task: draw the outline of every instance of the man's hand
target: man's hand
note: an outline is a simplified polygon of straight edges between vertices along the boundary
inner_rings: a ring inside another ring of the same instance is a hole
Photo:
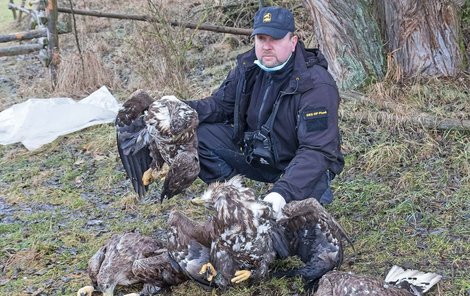
[[[265,196],[263,200],[271,204],[273,209],[273,218],[277,220],[281,218],[282,216],[282,209],[286,203],[285,199],[278,193],[276,192],[271,192]]]

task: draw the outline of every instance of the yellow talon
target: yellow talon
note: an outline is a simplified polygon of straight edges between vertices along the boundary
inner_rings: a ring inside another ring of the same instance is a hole
[[[251,271],[247,270],[239,270],[235,272],[235,278],[234,276],[231,280],[232,283],[236,283],[237,284],[243,282],[241,281],[245,281],[250,278],[251,274]]]
[[[152,176],[153,180],[158,180],[158,179],[163,181],[165,179],[169,172],[170,168],[167,163],[164,163],[160,169],[159,170],[155,170],[152,172]]]
[[[94,287],[92,286],[87,286],[80,288],[77,292],[77,296],[92,296],[92,294],[94,291]]]
[[[150,184],[154,179],[152,175],[152,168],[149,168],[148,170],[143,173],[142,180],[144,186],[146,186]]]
[[[209,261],[208,263],[207,263],[203,265],[202,266],[199,272],[199,274],[206,274],[207,278],[207,279],[210,283],[213,279],[213,278],[217,276],[217,272],[213,266]]]
[[[196,198],[198,197],[191,199],[190,202],[195,205],[198,206],[203,206],[205,203],[203,199],[201,198]]]

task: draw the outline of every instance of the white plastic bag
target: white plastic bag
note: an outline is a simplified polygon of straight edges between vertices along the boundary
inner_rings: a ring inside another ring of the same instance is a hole
[[[14,105],[0,113],[0,144],[5,145],[20,142],[29,150],[39,149],[42,145],[52,142],[58,137],[93,125],[105,123],[113,122],[121,105],[105,86],[104,86],[78,102],[70,98],[30,99],[22,103]]]

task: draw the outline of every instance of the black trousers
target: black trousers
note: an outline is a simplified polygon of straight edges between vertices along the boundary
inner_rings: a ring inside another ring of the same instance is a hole
[[[216,181],[226,180],[237,174],[240,174],[257,181],[272,183],[279,179],[282,171],[268,165],[264,165],[255,161],[248,163],[245,156],[241,151],[241,147],[232,141],[233,129],[232,125],[218,123],[216,124],[202,124],[198,126],[199,156],[201,170],[199,176],[204,182],[209,183]]]
[[[251,179],[262,182],[273,183],[279,179],[283,171],[269,165],[265,165],[255,161],[248,163],[239,146],[232,141],[233,133],[233,126],[221,123],[207,124],[204,123],[199,125],[197,132],[199,144],[198,150],[201,170],[199,176],[201,180],[208,184],[217,181],[229,180],[233,176],[239,174]],[[331,203],[333,197],[330,184],[334,176],[330,171],[326,171],[319,179],[312,192],[308,197],[314,197],[323,204]]]

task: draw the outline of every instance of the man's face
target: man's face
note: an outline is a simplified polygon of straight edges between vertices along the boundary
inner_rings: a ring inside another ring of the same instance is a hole
[[[289,57],[291,53],[295,51],[295,47],[297,43],[298,37],[289,33],[281,39],[273,39],[271,36],[262,34],[255,35],[255,52],[258,59],[263,65],[270,68],[280,65],[286,61]]]

